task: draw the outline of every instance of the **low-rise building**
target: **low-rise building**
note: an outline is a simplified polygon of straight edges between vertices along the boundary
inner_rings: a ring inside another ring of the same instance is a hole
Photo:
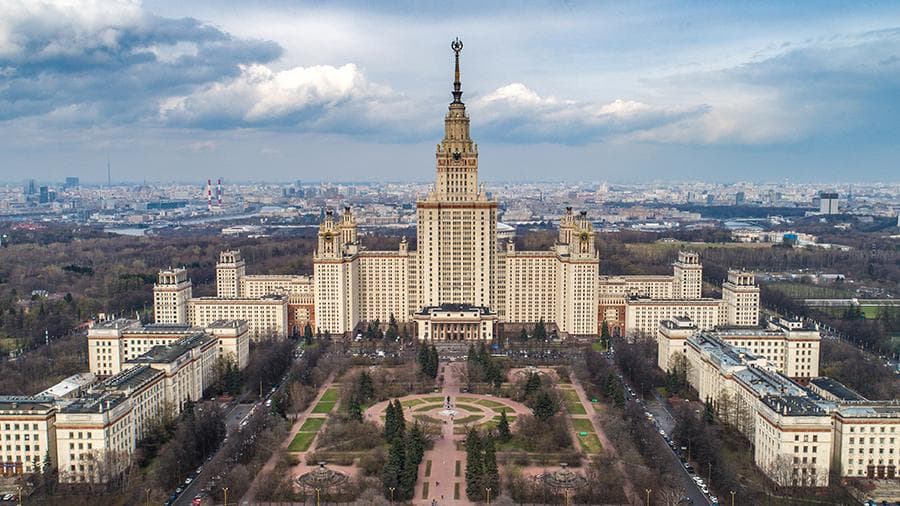
[[[214,336],[200,332],[184,338],[169,345],[155,346],[145,353],[128,361],[126,365],[130,367],[145,365],[164,373],[165,398],[174,408],[179,414],[187,401],[196,401],[202,398],[203,391],[213,383],[214,365],[218,351],[217,340]]]
[[[196,327],[205,327],[219,320],[243,320],[247,322],[251,338],[256,340],[266,338],[287,338],[288,326],[288,295],[266,295],[258,298],[230,298],[208,297],[193,298],[188,303],[189,323]]]
[[[835,381],[827,378],[799,378],[806,386],[785,375],[785,371],[796,370],[789,364],[778,364],[748,349],[746,340],[755,335],[745,332],[740,337],[719,331],[705,332],[693,329],[696,334],[684,338],[692,329],[687,321],[669,321],[660,326],[659,364],[670,370],[676,363],[674,357],[682,353],[685,358],[688,382],[714,409],[721,420],[737,429],[749,440],[754,449],[754,462],[768,477],[781,486],[823,487],[828,485],[830,474],[835,470],[843,478],[898,479],[897,467],[900,456],[900,401],[870,401]],[[775,327],[783,333],[813,331],[781,320]],[[805,355],[796,355],[796,360],[805,359]]]
[[[824,487],[828,485],[831,470],[833,442],[832,416],[829,410],[807,397],[786,395],[763,396],[756,412],[754,460],[757,466],[765,472],[768,477],[780,486],[799,487]]]
[[[497,315],[486,308],[462,304],[444,304],[437,307],[425,307],[413,317],[417,325],[418,335],[421,340],[428,341],[489,341],[493,340],[494,328],[498,319]]]
[[[900,400],[878,402],[872,401],[853,401],[841,402],[834,415],[835,446],[833,464],[843,477],[890,479],[899,479],[898,466],[900,462]]]
[[[130,399],[126,396],[121,394],[103,393],[78,399],[60,408],[56,415],[56,443],[58,463],[59,481],[65,483],[104,483],[122,473],[130,464],[135,442]]]
[[[11,396],[0,396],[0,475],[14,475],[26,473],[42,472],[47,465],[54,466],[57,458],[55,442],[55,422],[56,406],[53,398],[45,397]]]
[[[187,324],[142,324],[137,320],[120,319],[103,322],[99,322],[89,329],[87,334],[90,371],[100,377],[105,377],[117,374],[126,368],[126,362],[142,355],[157,346],[167,346],[201,331],[214,336],[219,340],[219,354],[233,353],[238,369],[244,369],[249,359],[249,349],[250,331],[248,322],[237,320],[217,320],[202,328],[193,327]]]

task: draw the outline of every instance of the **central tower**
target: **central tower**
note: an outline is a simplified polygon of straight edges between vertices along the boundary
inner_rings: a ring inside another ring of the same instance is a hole
[[[450,44],[455,56],[455,70],[452,95],[453,99],[446,114],[444,137],[436,149],[437,176],[435,185],[425,199],[417,202],[417,228],[419,277],[421,281],[420,306],[426,307],[444,304],[466,304],[490,308],[493,300],[492,290],[496,271],[497,254],[496,237],[497,202],[488,198],[478,180],[478,155],[477,146],[470,137],[470,121],[463,103],[460,76],[460,53],[464,45],[457,39]]]

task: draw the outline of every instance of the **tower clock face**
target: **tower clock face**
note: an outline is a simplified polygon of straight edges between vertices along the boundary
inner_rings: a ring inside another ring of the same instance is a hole
[[[586,232],[582,232],[580,236],[581,240],[583,241],[587,241],[589,238],[589,234]]]
[[[454,161],[459,161],[461,158],[461,153],[458,151],[454,151],[452,155]]]
[[[328,233],[325,233],[324,238],[326,241],[330,241],[332,239],[332,235],[330,232],[326,232]]]

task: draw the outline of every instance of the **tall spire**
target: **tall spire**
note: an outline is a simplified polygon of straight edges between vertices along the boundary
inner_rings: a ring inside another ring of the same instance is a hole
[[[454,98],[453,103],[462,103],[461,98],[462,93],[461,89],[459,55],[463,47],[463,43],[457,38],[451,42],[451,48],[455,53],[455,71],[454,90],[452,93]]]

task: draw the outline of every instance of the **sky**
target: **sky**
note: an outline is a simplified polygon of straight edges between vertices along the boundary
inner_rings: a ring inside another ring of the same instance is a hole
[[[897,181],[900,177],[900,2],[651,2],[537,1],[369,2],[258,0],[0,0],[0,181],[17,182],[28,177],[50,182],[77,175],[85,182],[105,182],[107,157],[116,181],[196,182],[220,177],[227,181],[426,181],[434,178],[434,146],[439,142],[452,86],[453,56],[449,41],[460,37],[463,94],[480,154],[480,177],[487,181],[763,181],[826,182]]]

